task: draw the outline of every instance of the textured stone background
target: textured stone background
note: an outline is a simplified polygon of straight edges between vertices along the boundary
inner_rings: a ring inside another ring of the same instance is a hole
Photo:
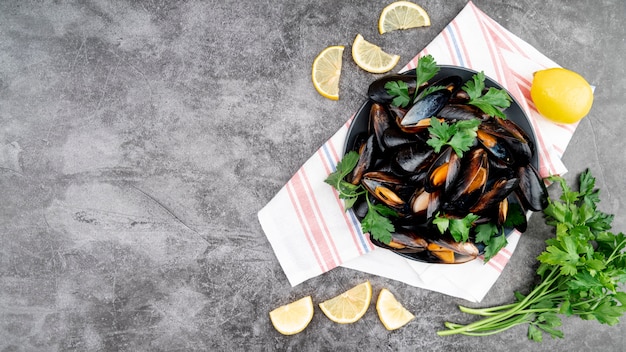
[[[458,337],[440,338],[434,334],[446,320],[462,320],[455,306],[464,301],[378,277],[339,268],[291,289],[255,216],[299,167],[360,105],[367,86],[374,76],[358,69],[346,54],[341,82],[341,101],[333,102],[318,96],[310,82],[310,66],[315,55],[327,45],[350,45],[357,32],[402,57],[402,65],[432,40],[463,7],[467,1],[419,0],[432,18],[432,27],[378,36],[376,24],[379,13],[390,1],[165,1],[1,1],[0,7],[0,351],[134,351],[281,350],[352,351],[361,350],[488,351],[626,351],[626,322],[612,328],[572,318],[564,322],[565,339],[536,344],[527,341],[522,327],[487,338]],[[590,167],[602,189],[603,210],[616,214],[615,231],[626,231],[624,175],[624,112],[625,3],[621,0],[554,1],[532,0],[475,0],[476,4],[491,17],[562,65],[580,73],[597,86],[594,108],[578,129],[564,158],[570,179]],[[318,309],[308,329],[293,337],[282,336],[271,327],[268,311],[308,294],[318,303],[368,278],[376,291],[388,286],[418,318],[402,330],[387,333],[372,308],[358,323],[347,326],[331,323]],[[482,304],[509,303],[514,290],[525,291],[534,280],[535,259],[550,231],[536,215],[511,261]]]

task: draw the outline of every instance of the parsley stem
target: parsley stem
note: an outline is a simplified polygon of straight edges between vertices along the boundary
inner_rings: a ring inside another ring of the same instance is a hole
[[[616,255],[617,255],[621,256],[622,254],[620,248],[623,248],[623,246],[626,241],[626,239],[625,239],[619,243],[615,248],[607,260],[607,264],[613,261],[613,258],[614,260]]]
[[[537,301],[542,300],[544,296],[555,289],[552,285],[560,276],[558,267],[554,267],[549,273],[543,282],[534,289],[523,299],[517,303],[510,305],[510,309],[487,317],[475,322],[461,326],[456,326],[450,329],[436,332],[440,336],[446,336],[456,334],[467,334],[487,329],[488,331],[493,326],[497,326],[500,332],[518,324],[516,315],[524,318],[530,314],[525,312],[526,308],[530,306]],[[496,310],[502,308],[496,307]],[[500,328],[500,324],[504,325]],[[463,307],[462,310],[467,307]],[[508,321],[510,323],[504,323]]]
[[[356,191],[352,191],[349,193],[344,192],[343,189],[344,189],[341,185],[341,180],[340,178],[335,186],[335,188],[341,196],[345,197],[346,198],[352,198],[357,197],[367,192],[360,184],[358,188],[357,187],[358,192]]]
[[[481,308],[479,309],[460,306],[459,307],[460,310],[465,313],[477,315],[488,316],[500,314],[499,311],[507,310],[514,307],[519,303],[514,303],[498,306],[486,308]]]

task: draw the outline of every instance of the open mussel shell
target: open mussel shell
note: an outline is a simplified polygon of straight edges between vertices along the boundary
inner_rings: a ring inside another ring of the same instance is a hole
[[[371,154],[366,154],[359,182],[369,190],[367,194],[360,197],[351,210],[361,220],[367,213],[366,195],[372,204],[385,204],[398,212],[400,216],[392,219],[396,230],[389,245],[371,238],[373,243],[412,260],[433,263],[460,263],[472,260],[484,252],[484,245],[469,242],[462,244],[451,241],[449,234],[441,235],[431,221],[437,212],[456,217],[463,216],[458,209],[466,209],[480,216],[476,223],[490,222],[502,227],[507,235],[514,229],[505,223],[513,208],[523,212],[544,208],[546,200],[545,187],[536,172],[539,162],[535,147],[537,143],[531,124],[518,103],[512,98],[511,106],[504,111],[508,119],[491,121],[477,108],[467,105],[468,97],[460,88],[461,83],[451,83],[447,88],[423,97],[420,93],[425,87],[415,87],[415,77],[411,73],[385,76],[370,85],[367,99],[356,113],[348,130],[344,151],[369,150],[361,147],[369,143],[372,148]],[[424,146],[428,137],[428,128],[432,114],[441,121],[452,122],[476,117],[483,122],[483,140],[478,140],[462,159],[448,148],[436,153]],[[389,105],[393,98],[386,93],[384,83],[401,80],[408,83],[412,96],[417,89],[417,102],[424,100],[424,112],[418,111],[413,104],[405,109]],[[463,83],[470,80],[476,71],[454,66],[439,65],[440,71],[426,86],[432,86],[439,80],[458,81],[449,77],[458,76]],[[514,227],[523,232],[527,225],[525,216],[519,217],[520,223]],[[503,88],[487,76],[485,82],[486,87]],[[485,146],[490,140],[494,141],[492,146]]]

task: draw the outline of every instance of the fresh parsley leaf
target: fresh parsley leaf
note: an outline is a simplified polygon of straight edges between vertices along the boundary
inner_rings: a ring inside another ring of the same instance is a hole
[[[387,82],[384,87],[389,95],[394,97],[391,104],[398,107],[406,107],[414,101],[418,95],[419,87],[434,77],[438,73],[439,69],[432,55],[427,55],[419,58],[415,69],[416,77],[416,83],[415,96],[411,97],[409,93],[409,88],[407,84],[401,80],[395,81]],[[432,93],[432,87],[429,93]]]
[[[507,238],[503,232],[499,235],[491,237],[486,246],[484,252],[484,262],[488,261],[496,255],[501,249],[505,247],[508,243]]]
[[[570,243],[566,247],[568,248],[561,248],[558,246],[553,245],[547,247],[545,251],[538,256],[538,260],[543,263],[559,266],[562,274],[565,275],[574,275],[577,271],[577,265],[579,258],[579,256],[575,249],[571,239],[567,241]]]
[[[327,177],[324,182],[325,182],[336,188],[344,179],[348,174],[350,174],[357,164],[359,160],[359,153],[355,151],[351,151],[344,156],[336,165],[336,170]]]
[[[368,210],[367,214],[361,222],[363,232],[369,232],[373,238],[386,244],[388,244],[391,240],[391,234],[395,229],[391,221],[387,216],[397,216],[396,212],[386,206],[379,204],[375,205],[371,205]]]
[[[411,99],[409,95],[409,88],[407,84],[403,81],[395,81],[387,82],[384,87],[387,91],[390,96],[395,96],[392,101],[392,105],[400,107],[406,107],[411,103]]]
[[[428,129],[430,136],[427,142],[438,154],[445,145],[451,146],[459,157],[462,157],[464,152],[468,151],[474,143],[476,138],[476,132],[481,122],[478,119],[462,120],[449,124],[434,117],[430,118],[430,126]]]
[[[475,229],[476,232],[475,237],[475,241],[481,243],[488,244],[492,236],[499,232],[498,226],[493,223],[490,222],[478,225],[477,225]]]
[[[596,307],[591,313],[592,316],[601,323],[606,324],[610,326],[616,325],[619,321],[619,317],[621,317],[626,309],[626,307],[622,305],[620,306],[615,305],[611,300],[606,300]]]
[[[416,87],[420,87],[423,84],[427,82],[435,76],[439,71],[439,69],[433,56],[429,54],[419,58],[415,71],[416,71],[417,83]]]
[[[483,71],[473,75],[471,80],[468,80],[462,88],[463,90],[467,92],[470,98],[468,104],[473,105],[479,108],[488,115],[501,118],[506,119],[506,115],[501,111],[509,107],[512,100],[506,91],[491,87],[487,91],[483,96],[485,75]]]
[[[470,229],[472,228],[473,224],[480,216],[470,213],[463,218],[459,219],[454,218],[450,220],[450,233],[454,239],[458,242],[465,242],[469,239]]]
[[[456,242],[466,242],[469,238],[470,231],[473,226],[474,221],[476,221],[480,216],[470,213],[462,218],[448,218],[440,213],[438,213],[433,220],[433,224],[435,224],[442,235],[449,230],[450,234]]]
[[[359,160],[359,154],[355,151],[351,151],[345,155],[338,163],[335,171],[328,175],[328,177],[323,181],[334,187],[339,193],[338,198],[345,200],[345,210],[351,208],[355,203],[362,191],[362,186],[352,184],[344,180],[345,177],[352,172]]]
[[[480,97],[484,88],[484,82],[485,76],[483,71],[473,75],[471,80],[468,80],[462,88],[462,89],[468,93],[470,99],[474,99]]]
[[[504,233],[504,229],[500,228],[496,225],[492,223],[485,223],[477,226],[475,228],[476,233],[475,238],[475,242],[481,242],[485,244],[484,257],[485,262],[489,261],[494,256],[503,248],[508,244],[508,242]]]
[[[528,335],[527,335],[530,340],[537,342],[542,342],[543,340],[542,331],[538,328],[537,328],[535,324],[531,324],[528,328]]]
[[[446,217],[440,215],[442,214],[438,213],[432,221],[434,225],[436,225],[440,233],[443,234],[447,231],[450,225],[450,220]]]

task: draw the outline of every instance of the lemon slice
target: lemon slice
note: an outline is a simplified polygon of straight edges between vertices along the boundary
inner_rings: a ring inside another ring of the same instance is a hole
[[[314,312],[313,302],[311,296],[308,296],[301,299],[277,308],[269,313],[270,319],[276,330],[285,335],[292,335],[303,331],[308,325],[312,319]]]
[[[426,11],[420,6],[408,1],[397,1],[385,7],[381,13],[379,20],[378,27],[380,34],[396,30],[430,26],[430,18]]]
[[[366,281],[335,297],[321,303],[319,305],[323,313],[333,322],[344,324],[356,322],[358,320],[364,315],[370,305],[372,294],[372,288],[370,282]]]
[[[341,74],[342,62],[342,57],[344,49],[344,46],[330,46],[321,51],[313,61],[312,70],[312,78],[313,84],[318,93],[327,98],[333,100],[339,100],[339,79]]]
[[[405,325],[416,317],[399,303],[391,292],[383,287],[378,297],[376,307],[379,318],[387,330],[395,330]]]
[[[385,52],[379,47],[365,40],[360,33],[358,34],[355,39],[352,45],[352,57],[357,65],[364,70],[373,73],[384,73],[389,71],[395,67],[399,61],[400,57],[397,55],[392,55]]]

